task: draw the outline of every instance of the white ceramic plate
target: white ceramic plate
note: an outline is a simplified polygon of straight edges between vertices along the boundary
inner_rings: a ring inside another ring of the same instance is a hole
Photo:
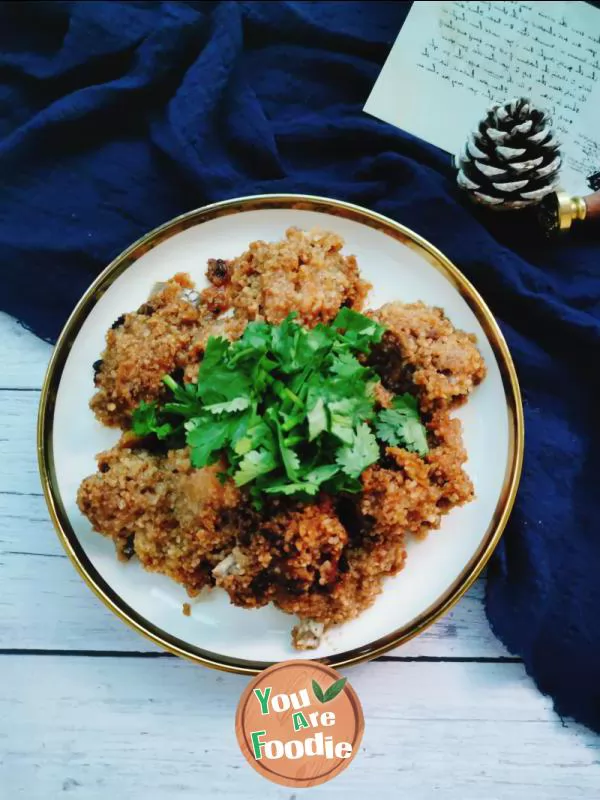
[[[515,495],[522,461],[523,427],[518,384],[508,350],[493,317],[475,290],[449,261],[424,240],[390,220],[358,207],[320,198],[284,195],[228,201],[195,211],[170,222],[141,239],[112,263],[84,296],[63,331],[50,364],[41,402],[39,425],[40,468],[50,512],[67,551],[90,586],[123,619],[167,649],[209,665],[242,672],[254,672],[275,661],[306,656],[342,665],[370,658],[415,635],[446,610],[467,590],[489,557],[503,529]],[[487,377],[456,415],[461,419],[469,458],[466,468],[475,485],[475,501],[446,515],[440,528],[423,541],[409,540],[407,566],[399,575],[386,581],[382,595],[357,619],[328,631],[319,649],[300,654],[290,646],[290,631],[296,620],[271,606],[257,610],[244,610],[231,605],[225,592],[217,589],[193,601],[191,617],[183,616],[182,603],[189,601],[184,589],[166,577],[144,571],[136,559],[124,564],[116,559],[112,542],[95,533],[76,506],[76,492],[82,479],[96,470],[95,454],[114,445],[119,433],[99,425],[87,405],[93,392],[92,365],[103,349],[106,330],[122,312],[133,310],[146,300],[154,283],[181,271],[189,272],[199,286],[207,284],[204,274],[208,257],[231,258],[241,253],[253,239],[278,240],[291,225],[306,229],[317,226],[337,232],[346,240],[344,252],[356,255],[363,276],[374,285],[367,304],[373,308],[391,300],[418,301],[443,308],[456,327],[475,333],[488,370]]]

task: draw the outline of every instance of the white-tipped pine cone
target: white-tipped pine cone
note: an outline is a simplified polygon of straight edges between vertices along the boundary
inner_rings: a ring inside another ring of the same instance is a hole
[[[558,142],[551,128],[551,119],[524,97],[501,105],[492,106],[485,117],[467,141],[463,150],[455,160],[458,170],[457,181],[459,186],[467,192],[474,201],[502,210],[516,209],[537,203],[556,188],[561,160]]]

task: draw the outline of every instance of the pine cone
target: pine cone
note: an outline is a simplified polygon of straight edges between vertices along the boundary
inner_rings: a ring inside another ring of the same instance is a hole
[[[499,210],[520,208],[537,203],[546,195],[556,188],[561,160],[558,142],[550,126],[550,118],[524,97],[502,105],[494,105],[467,141],[464,150],[455,160],[458,170],[457,181],[460,187],[466,191],[474,201],[492,206]]]

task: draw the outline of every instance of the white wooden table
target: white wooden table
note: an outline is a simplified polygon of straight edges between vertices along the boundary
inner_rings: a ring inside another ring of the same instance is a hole
[[[349,676],[362,701],[367,727],[360,752],[349,769],[330,783],[315,789],[295,791],[267,783],[245,763],[234,737],[234,711],[247,679],[205,669],[166,655],[125,626],[96,600],[65,557],[50,523],[39,484],[35,452],[35,423],[41,383],[51,348],[0,313],[0,799],[53,800],[62,796],[93,800],[147,800],[209,797],[294,800],[306,795],[357,800],[367,797],[419,800],[567,800],[600,798],[600,737],[554,714],[551,701],[536,690],[519,659],[510,656],[492,634],[483,611],[484,582],[480,580],[455,609],[419,638],[379,659],[350,669]]]

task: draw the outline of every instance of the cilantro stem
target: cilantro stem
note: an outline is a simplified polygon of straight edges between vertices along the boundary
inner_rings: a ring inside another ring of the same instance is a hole
[[[286,444],[282,434],[281,427],[278,422],[274,420],[281,458],[287,476],[290,481],[295,482],[297,478],[297,473],[296,466],[299,466],[299,462],[296,455]]]
[[[181,388],[174,379],[169,375],[165,375],[163,378],[163,383],[174,393]]]
[[[230,366],[235,365],[239,361],[249,355],[251,355],[255,352],[253,347],[249,347],[239,351],[229,359]]]
[[[302,408],[304,404],[297,395],[288,388],[284,386],[283,394],[294,403],[298,407]]]
[[[290,432],[291,430],[299,425],[303,418],[296,415],[288,418],[288,419],[281,423],[281,429],[286,433]]]
[[[285,445],[290,448],[305,441],[305,436],[297,435],[287,437],[283,440]]]

